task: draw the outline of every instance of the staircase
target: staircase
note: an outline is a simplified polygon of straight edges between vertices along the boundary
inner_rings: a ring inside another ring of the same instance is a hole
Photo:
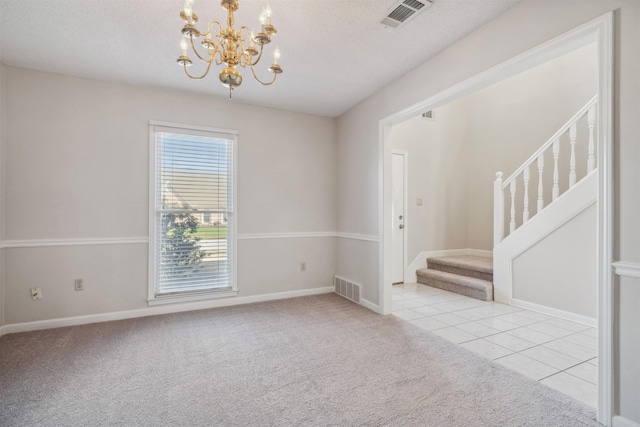
[[[553,288],[553,292],[531,295],[530,290],[540,288],[534,284],[545,283],[556,286],[546,273],[562,271],[566,254],[544,241],[560,231],[597,201],[598,188],[596,135],[598,99],[596,95],[561,127],[509,177],[504,180],[502,172],[497,172],[494,184],[494,239],[493,258],[469,255],[434,257],[427,258],[427,268],[415,271],[419,283],[485,301],[495,301],[510,304],[520,300],[514,293],[514,262],[528,262],[524,268],[520,267],[517,271],[527,271],[526,280],[520,279],[519,283],[527,283],[518,290],[530,300],[520,302],[541,307],[548,302],[548,295],[556,294],[560,288]],[[527,251],[534,247],[543,248],[548,259],[545,267],[530,269],[531,257],[527,258]],[[580,227],[577,236],[586,236]],[[557,286],[565,286],[562,290],[567,291],[566,281]],[[555,310],[569,311],[560,306]],[[581,247],[587,249],[591,243],[587,243]],[[586,292],[582,287],[575,292]]]
[[[427,268],[416,271],[418,283],[423,284],[452,292],[485,301],[493,301],[493,258],[469,255],[451,256],[427,258]]]
[[[514,294],[514,262],[537,245],[542,245],[553,258],[551,264],[526,278],[525,282],[546,281],[544,272],[559,271],[564,268],[562,260],[567,254],[557,252],[555,248],[543,242],[597,201],[598,188],[596,135],[598,99],[596,95],[585,105],[513,173],[504,181],[502,172],[497,172],[494,184],[494,245],[493,252],[495,272],[494,287],[494,300],[500,302],[510,304],[521,298]],[[535,295],[537,299],[550,300],[545,296]],[[581,165],[577,164],[580,156],[586,161]],[[537,301],[525,301],[541,305],[547,305]],[[582,122],[583,131],[579,131]]]
[[[557,248],[544,241],[561,230],[597,201],[598,187],[596,137],[598,99],[596,95],[561,127],[508,178],[503,180],[503,172],[497,172],[494,184],[494,240],[493,257],[467,255],[434,257],[427,258],[427,268],[416,270],[417,282],[426,285],[485,301],[494,301],[510,304],[518,301],[543,308],[544,304],[548,304],[548,295],[556,294],[559,288],[553,288],[553,292],[531,295],[530,290],[539,288],[535,283],[547,283],[555,287],[557,283],[541,273],[557,272],[564,268],[566,253],[559,253]],[[531,257],[527,258],[527,251],[537,246],[542,247],[547,258],[551,257],[544,267],[531,272]],[[519,283],[527,283],[517,291],[529,299],[520,301],[518,296],[514,294],[514,263],[516,259],[526,263],[516,271],[527,271],[526,280],[520,279]],[[582,227],[569,236],[586,236]],[[592,243],[588,242],[580,248],[588,249]],[[569,311],[561,307],[553,307],[557,311]],[[580,288],[576,292],[587,292]],[[565,286],[564,291],[571,290]],[[564,286],[566,281],[558,286]]]
[[[494,184],[494,248],[500,244],[514,233],[520,226],[524,225],[534,216],[552,205],[562,194],[570,191],[578,182],[591,174],[596,168],[596,151],[594,130],[596,124],[597,104],[598,100],[596,95],[585,105],[510,176],[503,181],[503,172],[497,172]],[[588,133],[586,174],[578,180],[576,169],[576,144],[578,140],[578,121],[587,118]],[[561,139],[568,137],[570,158],[560,165]],[[560,175],[562,166],[568,166],[568,187],[561,192],[560,185]],[[550,180],[545,180],[545,156],[548,152],[552,158],[552,175]],[[538,176],[537,183],[537,194],[530,195],[530,187],[532,183],[532,176],[537,171]],[[536,211],[532,215],[530,207],[532,197],[535,198]],[[505,195],[509,196],[508,215],[505,215]],[[551,184],[551,202],[549,202],[547,193],[549,189],[545,190],[546,184]],[[518,192],[518,188],[522,190],[522,195]],[[508,224],[508,233],[504,234]],[[521,210],[521,216],[516,214]]]

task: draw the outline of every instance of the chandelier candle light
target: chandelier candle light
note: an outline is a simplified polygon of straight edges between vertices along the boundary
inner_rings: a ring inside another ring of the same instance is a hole
[[[226,64],[219,74],[219,78],[222,84],[229,88],[230,99],[233,90],[242,84],[242,74],[237,70],[238,65],[244,68],[249,67],[255,79],[263,85],[270,85],[275,82],[277,75],[283,72],[279,64],[280,50],[276,47],[274,54],[274,62],[268,69],[273,75],[271,82],[263,82],[257,76],[254,68],[262,57],[264,45],[271,43],[271,36],[277,33],[276,29],[271,23],[271,6],[264,7],[260,16],[261,30],[255,36],[249,27],[242,26],[238,32],[234,27],[235,23],[234,13],[239,7],[239,0],[221,0],[221,5],[227,12],[227,25],[225,29],[219,21],[212,20],[208,25],[206,32],[199,31],[196,26],[199,17],[193,12],[193,0],[187,0],[180,16],[185,23],[182,32],[183,37],[181,41],[182,54],[176,61],[182,65],[187,76],[192,79],[202,79],[207,75],[213,63],[217,65]],[[207,65],[203,74],[199,76],[192,76],[186,68],[194,63],[187,54],[189,44],[197,57]],[[196,42],[200,38],[201,48],[196,48]]]

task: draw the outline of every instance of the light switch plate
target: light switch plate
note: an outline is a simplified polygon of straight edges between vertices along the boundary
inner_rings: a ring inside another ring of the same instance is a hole
[[[31,288],[31,294],[32,300],[37,301],[35,300],[40,300],[43,298],[41,288]]]

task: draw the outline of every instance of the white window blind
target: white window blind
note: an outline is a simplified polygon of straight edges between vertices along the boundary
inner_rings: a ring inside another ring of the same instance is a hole
[[[208,291],[234,290],[233,246],[234,242],[234,157],[235,135],[163,126],[152,126],[154,175],[153,219],[155,224],[151,231],[153,235],[152,273],[154,277],[153,294],[150,298]]]

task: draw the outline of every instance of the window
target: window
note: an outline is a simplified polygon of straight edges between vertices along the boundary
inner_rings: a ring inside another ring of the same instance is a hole
[[[150,126],[150,212],[149,264],[149,303],[153,304],[233,295],[237,293],[235,278],[235,157],[237,138],[235,132],[152,122]]]

